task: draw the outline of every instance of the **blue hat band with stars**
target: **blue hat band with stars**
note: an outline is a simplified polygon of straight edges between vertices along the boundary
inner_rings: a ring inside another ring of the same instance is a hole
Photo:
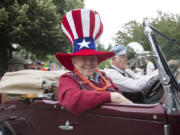
[[[96,50],[95,41],[93,38],[89,37],[86,37],[84,38],[75,39],[74,42],[74,48],[73,53],[77,52],[77,51],[85,49],[89,49]]]

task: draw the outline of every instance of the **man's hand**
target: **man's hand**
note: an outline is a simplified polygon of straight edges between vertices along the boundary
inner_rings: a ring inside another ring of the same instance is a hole
[[[114,103],[118,103],[129,104],[133,104],[133,102],[129,100],[119,93],[117,92],[111,92],[111,102]]]

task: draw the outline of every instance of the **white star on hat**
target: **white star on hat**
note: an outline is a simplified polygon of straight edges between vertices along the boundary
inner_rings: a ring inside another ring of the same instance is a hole
[[[81,46],[80,47],[79,49],[84,48],[82,47],[86,47],[89,48],[88,44],[92,43],[90,42],[86,42],[84,38],[83,41],[80,43],[77,44]]]

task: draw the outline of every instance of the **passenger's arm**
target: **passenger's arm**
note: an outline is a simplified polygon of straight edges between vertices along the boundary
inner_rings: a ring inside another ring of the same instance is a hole
[[[133,102],[129,100],[119,93],[117,92],[111,92],[111,102],[114,103],[118,103],[129,104],[133,104]]]
[[[105,103],[113,102],[114,103],[119,103],[130,104],[133,103],[124,97],[124,96],[117,92],[107,92],[109,91],[102,92],[98,92],[94,90],[85,90],[87,89],[80,90],[80,88],[76,81],[71,78],[65,76],[63,77],[62,75],[59,82],[58,97],[59,100],[61,105],[65,107],[65,108],[73,113],[78,114],[79,114],[89,109],[91,109],[97,106],[101,105]]]
[[[58,94],[58,98],[60,102],[61,105],[65,107],[65,108],[73,113],[78,114],[79,114],[89,109],[91,109],[95,107],[103,104],[104,103],[111,102],[110,93],[111,92],[99,92],[92,90],[80,90],[80,88],[78,84],[72,79],[68,77],[64,76],[63,78],[63,75],[60,79],[59,84]]]
[[[115,70],[108,70],[110,71],[106,71],[106,72],[119,89],[120,91],[125,92],[136,92],[140,91],[147,86],[148,82],[152,77],[153,76],[141,76],[140,78],[136,79],[134,79],[127,77],[124,76],[117,71]]]

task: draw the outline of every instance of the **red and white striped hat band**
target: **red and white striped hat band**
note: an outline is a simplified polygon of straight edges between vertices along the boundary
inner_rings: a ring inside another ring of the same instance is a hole
[[[67,12],[66,14],[62,20],[62,27],[63,31],[73,47],[74,47],[74,42],[76,39],[87,38],[91,38],[95,40],[95,41],[99,38],[103,31],[103,25],[100,18],[99,14],[95,11],[88,9],[78,9]]]

